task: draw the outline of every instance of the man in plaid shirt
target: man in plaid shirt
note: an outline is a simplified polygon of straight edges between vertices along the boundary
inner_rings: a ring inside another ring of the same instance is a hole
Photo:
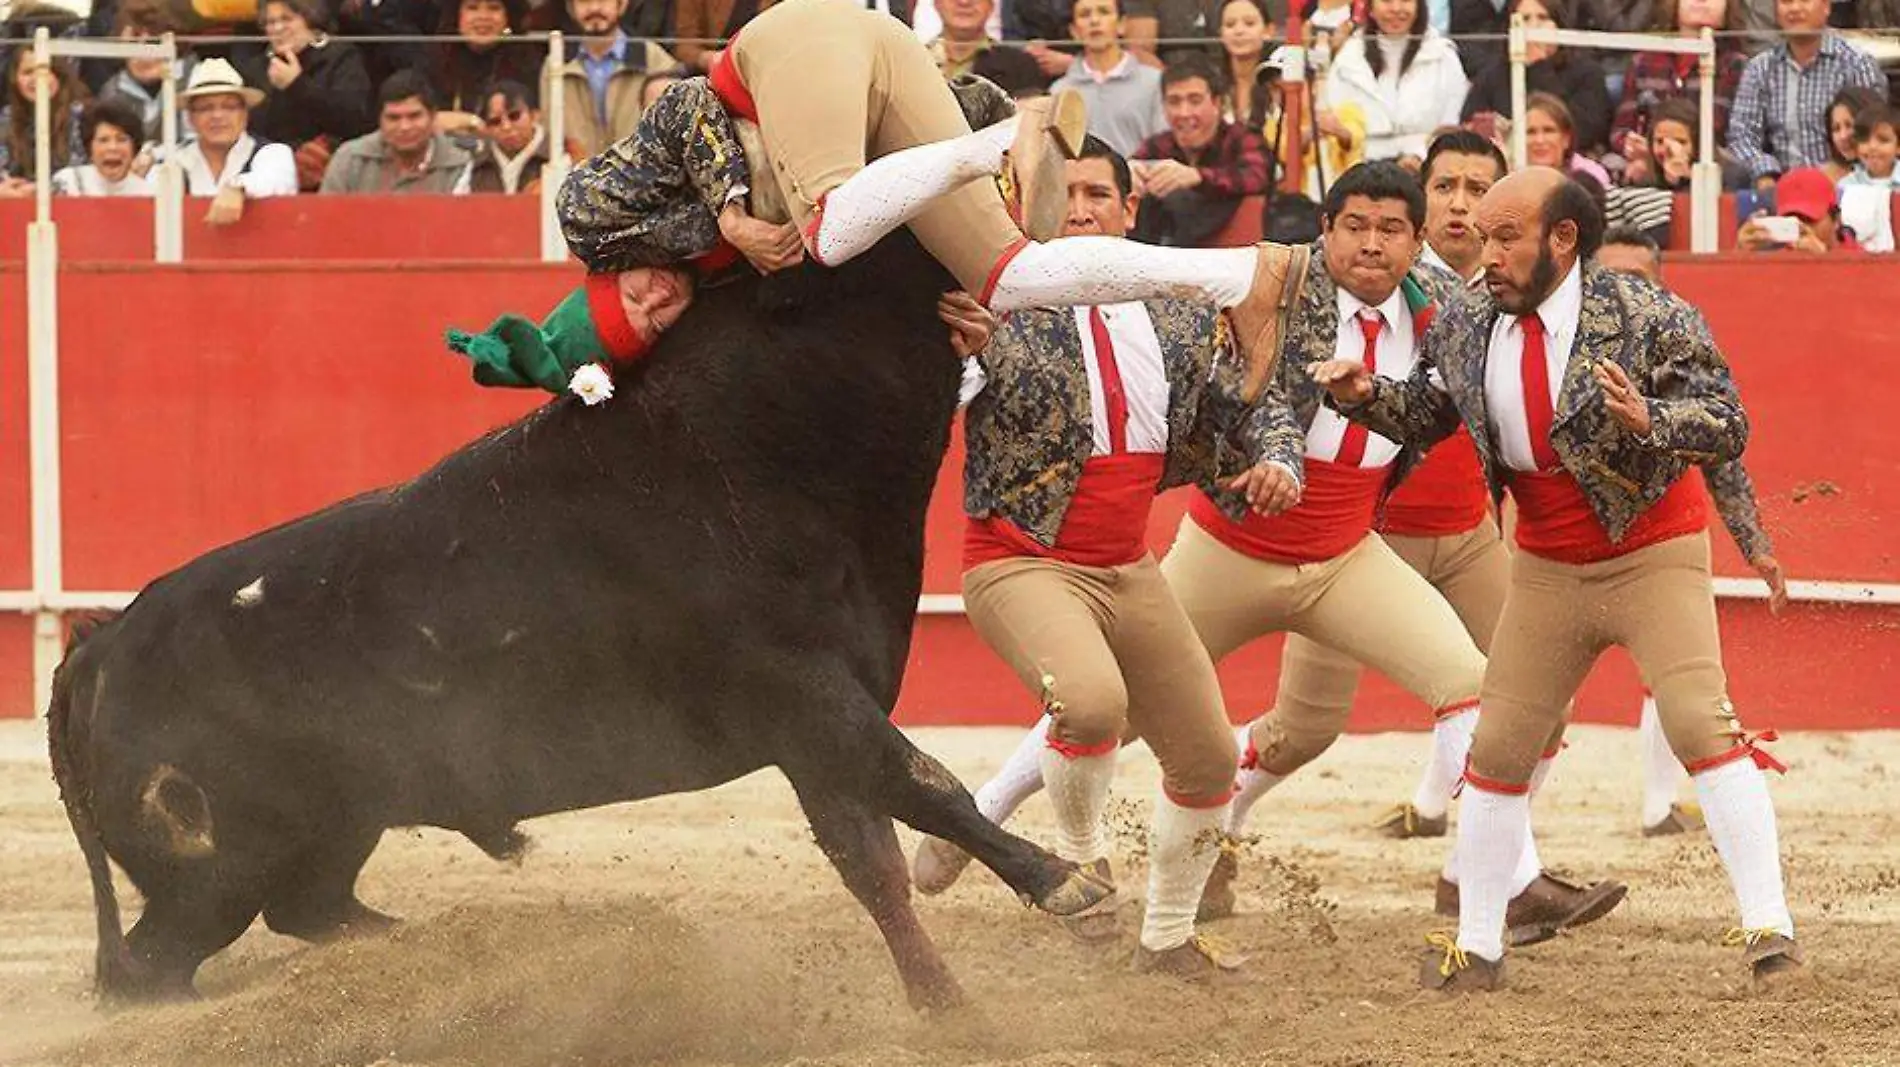
[[[1163,104],[1170,129],[1144,140],[1130,161],[1142,199],[1134,234],[1136,239],[1169,246],[1197,246],[1228,224],[1244,196],[1265,193],[1271,179],[1266,146],[1259,135],[1240,124],[1226,121],[1222,115],[1223,77],[1213,64],[1197,54],[1169,66],[1162,76]]]
[[[1851,85],[1885,89],[1885,80],[1876,62],[1826,28],[1829,6],[1827,0],[1777,0],[1777,15],[1785,41],[1751,59],[1743,72],[1730,123],[1729,148],[1761,190],[1772,187],[1778,174],[1800,167],[1821,165],[1829,159],[1826,111],[1836,92]]]

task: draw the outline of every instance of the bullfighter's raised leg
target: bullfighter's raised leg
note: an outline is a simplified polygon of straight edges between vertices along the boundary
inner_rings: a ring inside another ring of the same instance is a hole
[[[913,910],[903,854],[898,844],[891,818],[873,811],[862,801],[825,784],[795,779],[794,786],[818,844],[838,870],[847,887],[874,919],[885,939],[913,1007],[922,1010],[941,1010],[960,1006],[966,1001],[963,992]]]

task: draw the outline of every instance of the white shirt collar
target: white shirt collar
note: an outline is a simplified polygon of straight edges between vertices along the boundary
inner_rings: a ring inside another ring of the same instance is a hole
[[[1395,287],[1391,294],[1375,308],[1383,318],[1384,329],[1395,329],[1405,311],[1402,287]],[[1361,300],[1343,287],[1336,288],[1336,300],[1342,328],[1351,320],[1357,317],[1363,309],[1375,307]]]
[[[1544,326],[1546,335],[1573,333],[1580,322],[1582,299],[1581,271],[1582,263],[1580,258],[1554,292],[1538,307],[1537,312]],[[1508,327],[1518,327],[1518,316],[1508,315],[1503,317]]]
[[[1482,268],[1476,268],[1469,277],[1460,276],[1457,271],[1428,243],[1424,243],[1420,258],[1427,264],[1433,266],[1457,277],[1468,287],[1475,287],[1481,280],[1483,275]]]

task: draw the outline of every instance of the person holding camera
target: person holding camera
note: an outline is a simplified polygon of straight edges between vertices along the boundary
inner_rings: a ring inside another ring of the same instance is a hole
[[[1841,250],[1856,251],[1860,246],[1853,231],[1841,224],[1838,192],[1835,183],[1818,167],[1803,167],[1788,172],[1775,184],[1776,215],[1759,212],[1744,223],[1737,234],[1737,249],[1752,252],[1775,252],[1789,250],[1814,254],[1826,254]]]

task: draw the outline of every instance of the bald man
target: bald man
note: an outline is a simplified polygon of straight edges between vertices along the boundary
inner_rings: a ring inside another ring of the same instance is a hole
[[[1462,993],[1502,987],[1506,907],[1522,880],[1533,783],[1563,732],[1568,705],[1595,660],[1610,645],[1625,646],[1651,684],[1670,746],[1690,773],[1741,910],[1741,928],[1731,933],[1756,981],[1768,983],[1802,966],[1780,869],[1776,821],[1763,769],[1782,769],[1741,726],[1728,699],[1713,602],[1706,493],[1689,468],[1739,458],[1748,438],[1748,423],[1725,361],[1696,309],[1655,287],[1589,262],[1603,239],[1603,217],[1588,191],[1556,170],[1535,168],[1504,178],[1483,197],[1477,217],[1486,287],[1493,301],[1487,344],[1432,355],[1404,382],[1372,377],[1357,363],[1330,359],[1310,369],[1342,412],[1388,438],[1426,446],[1465,426],[1477,447],[1494,494],[1510,491],[1519,512],[1510,591],[1491,647],[1459,810],[1456,849],[1459,924],[1456,936],[1433,934],[1420,976],[1424,987]]]

